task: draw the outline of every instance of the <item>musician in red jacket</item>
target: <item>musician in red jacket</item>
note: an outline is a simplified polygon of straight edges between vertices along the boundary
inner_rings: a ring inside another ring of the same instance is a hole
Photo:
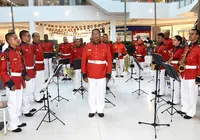
[[[35,65],[36,75],[35,82],[36,80],[35,90],[34,94],[35,102],[39,103],[43,103],[43,94],[39,92],[42,90],[42,87],[45,81],[45,76],[44,71],[45,73],[44,66],[44,56],[43,52],[44,54],[42,47],[40,43],[40,35],[36,32],[32,34],[32,40],[33,38],[32,46],[34,47],[35,53]]]
[[[174,36],[173,40],[173,44],[174,48],[172,48],[172,50],[170,52],[170,57],[169,62],[172,62],[169,64],[173,65],[177,72],[178,72],[178,63],[182,58],[182,54],[183,56],[184,49],[179,46],[182,44],[182,37],[178,35],[177,35],[175,36]],[[179,102],[180,94],[179,90],[180,92],[180,84],[179,82],[175,80],[174,82],[174,95],[173,103],[176,104],[180,103]],[[171,85],[172,85],[173,85],[173,83],[173,78],[170,78],[170,81]],[[173,92],[172,89],[173,91],[173,86],[171,87],[171,93]],[[172,97],[172,94],[171,95]],[[172,99],[171,100],[172,102]]]
[[[6,87],[8,95],[8,112],[9,116],[8,125],[8,130],[10,130],[13,132],[20,132],[23,130],[19,127],[23,127],[26,126],[26,123],[20,123],[19,116],[21,115],[22,99],[22,91],[24,87],[25,89],[25,84],[24,80],[28,81],[30,78],[27,74],[27,73],[24,66],[22,56],[19,48],[20,42],[16,34],[14,33],[8,33],[4,36],[9,45],[9,47],[1,54],[0,59],[0,76]]]
[[[167,47],[164,43],[164,34],[162,33],[158,33],[157,38],[158,44],[155,49],[155,53],[160,54],[162,57],[164,61],[165,62],[169,60],[169,53],[167,49]],[[160,67],[160,74],[159,72],[160,76],[160,86],[157,86],[161,88],[160,89],[159,95],[163,95],[166,94],[165,91],[165,69],[162,67]],[[155,75],[154,77],[156,77]]]
[[[85,47],[84,47],[82,59],[82,72],[84,81],[89,83],[89,100],[88,98],[91,111],[90,109],[89,117],[94,117],[95,113],[97,112],[99,116],[100,117],[104,117],[103,108],[104,110],[105,103],[106,83],[111,78],[112,64],[112,60],[109,48],[103,43],[101,41],[100,30],[98,29],[93,29],[92,32],[92,43],[90,43]]]
[[[184,119],[190,119],[195,116],[196,112],[197,101],[198,97],[198,85],[200,82],[200,45],[198,42],[198,40],[200,36],[200,31],[196,29],[192,29],[189,34],[189,39],[191,42],[191,44],[185,48],[184,54],[183,55],[183,59],[185,58],[184,62],[181,62],[182,60],[179,62],[179,65],[184,65],[185,62],[185,70],[182,71],[184,72],[181,72],[181,98],[182,106],[181,111],[177,112],[183,114],[185,114]]]
[[[136,53],[135,54],[136,58],[140,64],[143,69],[144,67],[144,65],[146,53],[146,47],[143,43],[142,39],[138,39],[136,49]],[[137,65],[138,64],[135,64],[135,68],[137,76],[139,77],[139,69]],[[141,75],[142,77],[142,72]]]
[[[109,47],[112,59],[113,59],[113,45],[109,42],[108,37],[108,36],[109,35],[105,34],[103,36],[103,43],[107,44],[105,45]]]
[[[26,87],[23,91],[23,96],[22,109],[22,113],[27,117],[32,117],[34,111],[35,113],[36,109],[31,109],[31,102],[30,100],[33,94],[34,94],[35,84],[35,80],[36,72],[34,68],[35,64],[35,54],[34,47],[28,43],[30,43],[31,36],[30,38],[30,36],[29,31],[25,30],[22,30],[19,35],[21,40],[21,45],[20,45],[23,56],[22,56],[24,60],[24,64],[27,72],[30,78],[30,80],[28,81],[26,81]]]
[[[164,34],[164,42],[167,47],[167,49],[168,51],[172,49],[173,47],[173,41],[170,37],[169,39],[170,33],[169,31],[165,31]]]
[[[83,48],[84,48],[82,44],[81,46],[81,39],[76,39],[76,47],[73,47],[71,51],[71,56],[70,61],[71,67],[73,67],[74,61],[74,60],[78,59],[82,59]],[[74,82],[74,87],[73,92],[76,92],[80,86],[81,76],[81,69],[77,69],[73,71],[75,72]]]
[[[42,42],[40,43],[44,53],[54,52],[54,49],[53,44],[50,40],[49,42],[48,36],[46,33],[44,36],[44,42]],[[44,61],[45,67],[45,79],[48,79],[52,73],[53,72],[52,69],[52,58],[46,59],[45,57]]]

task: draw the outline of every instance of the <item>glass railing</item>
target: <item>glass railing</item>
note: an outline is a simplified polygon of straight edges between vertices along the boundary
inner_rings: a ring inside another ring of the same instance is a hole
[[[157,3],[169,3],[178,1],[180,0],[156,0]],[[128,2],[154,2],[154,0],[125,0]],[[111,0],[114,1],[119,1],[124,2],[124,0]]]
[[[12,0],[13,6],[28,6],[28,0]],[[10,6],[11,4],[11,0],[0,0],[0,6]]]
[[[179,0],[179,8],[185,7],[186,6],[192,3],[194,0]]]
[[[37,6],[55,6],[70,5],[87,5],[87,4],[86,0],[34,0],[34,5]]]

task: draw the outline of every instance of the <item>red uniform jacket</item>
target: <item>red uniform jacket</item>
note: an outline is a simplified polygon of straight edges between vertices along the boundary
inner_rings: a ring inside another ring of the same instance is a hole
[[[47,42],[41,42],[41,45],[44,52],[54,52],[53,43],[49,41]]]
[[[187,50],[189,49],[189,50],[186,56],[187,56],[186,59],[186,67],[185,72],[184,70],[181,74],[181,77],[184,79],[196,79],[198,76],[200,79],[200,45],[197,43],[193,44],[195,45],[191,45],[191,47],[187,46],[185,49],[184,55],[185,53],[186,55]]]
[[[168,39],[164,39],[164,43],[166,46],[168,51],[172,49],[173,47],[173,40],[170,38],[166,38]]]
[[[181,49],[179,45],[178,47],[172,49],[170,53],[170,60],[172,58],[171,66],[172,64],[178,73],[178,66],[179,68],[178,64],[179,62],[182,58],[184,51],[184,50],[182,47]]]
[[[108,75],[106,74],[111,74],[112,70],[112,60],[109,48],[103,43],[98,44],[96,45],[92,43],[89,43],[88,45],[84,47],[83,51],[82,62],[82,74],[90,78],[101,79],[99,78],[104,78]]]
[[[65,59],[66,58],[70,58],[72,45],[69,43],[63,43],[59,45],[58,51],[61,55],[61,58]]]
[[[42,48],[41,45],[42,44],[37,44],[33,42],[33,48],[34,46],[36,56],[35,61],[35,70],[38,71],[44,70],[44,54],[42,53],[44,53]]]
[[[145,62],[144,56],[145,58],[146,54],[146,47],[143,45],[137,45],[136,48],[136,55],[135,53],[136,57],[140,57],[142,59],[138,59],[138,62]]]
[[[26,70],[30,78],[35,78],[36,74],[36,72],[34,68],[35,66],[35,53],[34,46],[32,45],[30,45],[24,42],[22,42],[21,46],[20,44],[22,53],[23,54],[24,64],[26,68]]]
[[[0,71],[0,75],[2,80],[7,87],[10,88],[15,85],[18,90],[22,88],[20,87],[25,87],[25,83],[23,77],[23,76],[27,75],[26,70],[25,70],[22,58],[22,55],[19,48],[17,49],[13,49],[10,45],[7,49],[2,53],[0,57],[1,59]]]
[[[79,48],[76,47],[72,48],[71,52],[70,63],[71,64],[73,64],[73,60],[78,59],[82,59],[83,48],[85,47],[82,46]]]
[[[113,52],[117,52],[121,54],[119,57],[119,59],[123,59],[123,57],[126,53],[126,49],[124,44],[121,43],[117,44],[119,43],[115,43],[113,46]]]

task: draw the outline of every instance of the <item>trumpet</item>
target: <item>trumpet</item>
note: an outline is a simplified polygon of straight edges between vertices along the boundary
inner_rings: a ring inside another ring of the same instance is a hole
[[[179,62],[179,68],[178,70],[181,74],[181,72],[185,71],[186,62],[186,58],[189,51],[189,49],[187,49],[186,54],[185,52],[182,58]]]

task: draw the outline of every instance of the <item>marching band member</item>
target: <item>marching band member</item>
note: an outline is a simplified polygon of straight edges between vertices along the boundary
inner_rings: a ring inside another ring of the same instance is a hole
[[[71,54],[72,44],[68,43],[68,41],[67,37],[63,37],[63,39],[64,43],[62,43],[59,45],[58,52],[61,56],[61,59],[65,59],[70,58]],[[70,64],[66,65],[68,66],[64,65],[63,68],[63,72],[65,75],[65,71],[67,67],[70,67]],[[71,80],[71,78],[68,78],[67,79],[66,74],[62,80]]]
[[[173,42],[174,48],[172,48],[172,50],[170,52],[170,59],[167,61],[172,65],[173,65],[177,72],[178,72],[178,62],[182,59],[182,55],[184,51],[184,49],[180,46],[182,42],[182,37],[178,35],[174,36]],[[180,92],[180,84],[179,82],[175,80],[174,83],[174,97],[173,102],[174,104],[178,104],[179,102],[180,94],[179,90]],[[173,91],[172,92],[173,88],[172,90],[173,85],[172,87],[173,82],[173,78],[170,77],[171,89],[171,94]],[[171,96],[172,98],[172,93]],[[172,99],[171,100],[172,102]]]
[[[100,117],[104,117],[103,108],[104,110],[105,103],[106,83],[111,78],[112,64],[112,60],[109,48],[103,43],[100,40],[101,38],[99,29],[93,29],[92,32],[92,43],[90,43],[85,47],[84,47],[82,59],[82,72],[84,81],[89,83],[89,90],[88,88],[89,95],[89,99],[88,99],[91,111],[90,110],[89,117],[94,117],[95,113],[97,112],[99,116]]]
[[[26,123],[20,123],[19,116],[21,115],[22,99],[22,90],[25,86],[24,78],[27,82],[30,78],[27,74],[25,69],[24,66],[21,53],[19,48],[20,42],[16,34],[14,33],[7,33],[5,36],[6,41],[8,42],[9,46],[1,55],[0,58],[1,58],[0,75],[2,79],[2,80],[5,84],[7,90],[8,96],[8,115],[9,113],[8,129],[13,132],[20,132],[23,130],[19,127],[23,127],[26,126]]]
[[[44,71],[45,73],[44,66],[44,56],[42,47],[40,43],[40,35],[36,32],[32,34],[33,43],[32,44],[34,48],[35,52],[35,71],[36,69],[35,88],[34,97],[36,102],[39,103],[43,103],[43,94],[41,93],[40,92],[45,81],[45,76]]]
[[[52,42],[48,40],[48,36],[46,33],[44,36],[44,42],[41,42],[42,50],[43,48],[44,53],[53,52],[54,52],[53,42],[52,44]],[[44,59],[45,69],[45,80],[47,80],[52,73],[53,72],[52,69],[52,58],[46,58]]]
[[[124,62],[124,57],[126,53],[126,49],[124,44],[121,43],[121,38],[119,37],[117,37],[117,41],[113,46],[113,51],[118,53],[118,59],[119,59],[116,64],[116,70],[117,74],[116,77],[123,77],[122,72],[123,74]]]
[[[196,112],[197,101],[198,95],[198,85],[196,84],[200,83],[200,44],[198,44],[198,40],[200,35],[200,31],[196,29],[192,29],[189,34],[189,38],[191,42],[191,44],[185,48],[185,50],[182,58],[179,63],[179,69],[181,72],[181,79],[182,77],[181,84],[181,100],[182,106],[181,111],[178,111],[178,113],[185,115],[184,118],[185,119],[190,119],[195,116]]]
[[[31,38],[29,32],[26,30],[22,30],[19,35],[21,40],[22,41],[20,46],[21,48],[22,53],[24,61],[24,64],[26,68],[26,70],[28,74],[31,79],[28,81],[26,81],[26,88],[24,88],[23,93],[22,111],[23,114],[27,117],[32,117],[33,115],[32,113],[36,111],[36,109],[31,109],[30,99],[34,93],[35,85],[35,80],[36,72],[34,68],[35,62],[35,55],[34,48],[33,46],[29,44]]]
[[[173,41],[170,37],[169,39],[170,33],[169,31],[165,31],[164,34],[164,43],[167,47],[167,49],[168,51],[172,49],[173,47]]]
[[[81,46],[81,41],[80,39],[76,39],[76,47],[72,48],[70,62],[72,68],[73,66],[73,61],[76,59],[82,59],[83,48],[84,48],[82,44]],[[79,69],[75,70],[73,71],[75,71],[74,86],[73,92],[76,92],[78,89],[80,85],[81,75],[81,70]]]
[[[160,54],[165,62],[169,59],[169,53],[167,49],[167,47],[164,43],[164,34],[162,33],[158,33],[157,38],[158,45],[157,45],[155,49],[155,53]],[[160,91],[159,95],[164,95],[165,91],[165,69],[162,67],[160,67],[160,83],[159,81],[160,87]]]
[[[144,65],[145,59],[144,59],[146,55],[146,47],[143,43],[142,39],[138,39],[138,42],[136,48],[136,53],[135,54],[136,58],[140,64],[143,69],[144,67]],[[139,79],[139,68],[135,63],[136,73]],[[144,78],[140,79],[143,80],[143,79]]]

